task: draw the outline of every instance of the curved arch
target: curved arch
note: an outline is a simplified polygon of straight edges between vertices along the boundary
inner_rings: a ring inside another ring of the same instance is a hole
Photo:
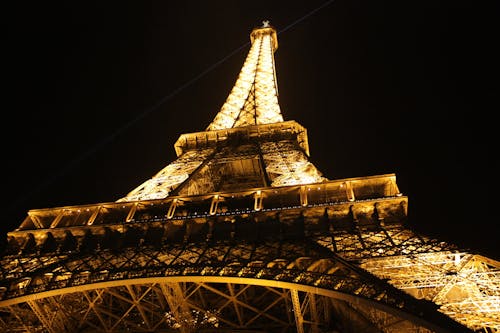
[[[227,283],[280,288],[288,290],[292,290],[309,293],[339,300],[347,301],[351,303],[363,305],[375,308],[379,310],[409,321],[416,325],[424,327],[435,332],[449,332],[448,330],[438,326],[422,318],[397,308],[389,306],[375,300],[343,292],[297,283],[256,278],[249,278],[229,276],[196,276],[173,276],[157,277],[135,278],[121,280],[105,281],[92,283],[40,292],[0,301],[0,306],[8,306],[65,294],[122,286],[154,284],[161,283],[177,283],[181,282],[196,283]]]

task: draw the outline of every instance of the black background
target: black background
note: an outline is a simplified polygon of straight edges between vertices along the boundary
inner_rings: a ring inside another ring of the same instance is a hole
[[[409,197],[409,220],[418,231],[499,259],[495,181],[498,173],[494,156],[499,152],[495,141],[498,88],[496,71],[498,35],[498,9],[483,2],[436,1],[282,1],[168,1],[27,3],[23,2],[3,7],[2,76],[3,132],[3,202],[2,235],[17,227],[30,209],[116,201],[175,159],[173,145],[180,134],[204,130],[216,115],[231,90],[249,49],[249,33],[266,18],[277,29],[279,46],[275,56],[281,110],[285,120],[295,120],[308,129],[311,160],[327,178],[333,179],[395,173],[401,192]]]

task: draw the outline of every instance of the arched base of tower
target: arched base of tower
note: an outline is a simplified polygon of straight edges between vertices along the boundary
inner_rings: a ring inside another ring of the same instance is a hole
[[[310,287],[292,288],[286,282],[281,288],[279,282],[261,280],[259,285],[227,282],[204,282],[197,276],[197,282],[165,282],[160,279],[156,283],[126,284],[100,288],[99,284],[82,286],[81,291],[62,289],[53,291],[51,296],[37,298],[36,294],[29,300],[2,308],[0,315],[0,326],[7,332],[154,332],[282,332],[368,332],[434,332],[396,314],[381,310],[364,300],[347,295],[344,299],[324,295],[325,291],[316,293]]]

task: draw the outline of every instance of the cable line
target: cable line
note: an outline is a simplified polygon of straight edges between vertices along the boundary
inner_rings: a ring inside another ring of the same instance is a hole
[[[114,140],[118,135],[124,132],[132,126],[182,91],[187,88],[213,70],[240,51],[250,45],[250,42],[247,42],[232,51],[221,59],[208,67],[203,71],[174,90],[170,93],[159,100],[157,102],[123,125],[89,149],[67,163],[65,167],[64,167],[41,183],[23,196],[11,204],[11,209],[17,206],[22,202],[50,184],[60,177],[66,174],[73,167],[77,165],[100,149],[100,148]],[[335,1],[336,0],[329,0],[324,3],[283,28],[277,31],[277,35],[285,32]]]

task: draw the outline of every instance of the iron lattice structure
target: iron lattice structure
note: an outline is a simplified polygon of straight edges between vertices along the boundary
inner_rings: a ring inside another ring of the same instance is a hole
[[[203,132],[182,134],[175,145],[178,158],[125,196],[113,202],[32,210],[18,228],[8,233],[8,244],[1,258],[0,309],[0,328],[5,332],[377,332],[500,332],[500,262],[416,233],[407,222],[408,198],[399,191],[395,174],[328,180],[310,163],[306,129],[294,121],[284,121],[279,107],[274,55],[278,45],[275,29],[266,23],[251,32],[252,45],[234,87],[213,122]]]

